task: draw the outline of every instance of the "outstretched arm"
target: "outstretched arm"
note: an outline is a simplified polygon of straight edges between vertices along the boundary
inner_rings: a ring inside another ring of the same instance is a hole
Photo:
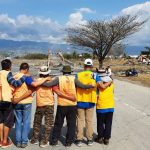
[[[90,89],[95,87],[97,85],[88,85],[82,84],[76,77],[75,79],[75,83],[76,87],[78,87],[84,89]]]
[[[59,83],[59,78],[57,76],[55,79],[49,82],[46,82],[41,85],[47,87],[52,87],[58,85]]]
[[[26,93],[19,97],[15,98],[14,97],[12,101],[15,105],[16,104],[28,97],[35,91],[35,88],[30,87],[28,91]]]
[[[44,82],[52,80],[51,79],[51,77],[48,77],[44,78],[40,79],[42,80],[37,81],[33,81],[31,84],[31,86],[36,87],[37,87],[43,84]]]
[[[68,100],[75,102],[76,101],[76,97],[72,94],[66,94],[63,92],[59,90],[58,86],[54,86],[53,89],[54,92],[59,96]]]
[[[15,80],[11,72],[10,72],[7,77],[7,80],[9,84],[16,88],[19,87],[25,82],[26,76],[21,77],[19,80]]]
[[[98,82],[97,85],[98,88],[105,89],[109,86],[111,85],[112,81],[110,82],[105,83],[101,82]]]

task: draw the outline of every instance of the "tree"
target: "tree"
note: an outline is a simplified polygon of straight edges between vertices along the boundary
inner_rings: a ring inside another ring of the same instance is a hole
[[[124,39],[128,36],[138,31],[142,26],[145,22],[146,21],[138,21],[138,17],[137,15],[133,16],[127,15],[123,15],[125,16],[120,16],[114,19],[107,21],[96,21],[92,20],[88,21],[86,25],[82,25],[71,28],[66,28],[68,35],[66,39],[67,42],[74,45],[89,48],[89,50],[93,52],[94,55],[96,55],[99,62],[99,68],[101,68],[103,64],[103,61],[113,45],[120,41]]]

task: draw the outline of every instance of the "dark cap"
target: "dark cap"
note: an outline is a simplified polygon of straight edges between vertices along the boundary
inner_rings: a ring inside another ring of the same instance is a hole
[[[72,71],[71,70],[71,66],[67,65],[65,66],[63,66],[62,72],[65,73],[71,73]]]

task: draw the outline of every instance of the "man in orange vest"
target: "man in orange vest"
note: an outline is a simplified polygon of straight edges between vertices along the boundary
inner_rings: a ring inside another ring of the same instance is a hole
[[[24,148],[27,146],[28,142],[28,135],[30,131],[31,112],[32,106],[32,91],[26,98],[22,98],[21,101],[13,101],[16,103],[15,108],[15,114],[16,120],[15,120],[16,138],[16,146],[19,147]],[[14,93],[14,99],[16,99],[29,92],[29,87],[35,87],[39,86],[45,82],[46,81],[50,79],[49,77],[43,78],[42,79],[38,81],[34,81],[31,76],[30,76],[26,78],[25,83],[22,84],[21,87],[17,88]],[[14,78],[17,79],[29,73],[29,65],[26,63],[22,63],[20,66],[20,72],[15,75]]]
[[[8,59],[6,59],[1,62],[2,69],[0,72],[0,107],[0,147],[5,148],[6,148],[12,145],[12,142],[10,138],[8,137],[10,129],[13,127],[14,123],[14,113],[12,101],[14,88],[20,87],[25,81],[26,80],[26,76],[23,76],[17,80],[14,79],[12,74],[11,71],[10,73],[12,64],[11,61]]]
[[[65,98],[72,100],[76,100],[75,97],[69,96],[70,95],[65,95],[65,93],[63,93],[56,87],[54,88],[53,86],[52,88],[40,86],[36,88],[36,110],[34,118],[33,131],[32,135],[31,140],[30,139],[31,144],[38,144],[39,140],[39,137],[42,125],[42,120],[44,117],[44,125],[43,123],[44,129],[42,135],[41,133],[40,147],[44,148],[45,147],[49,145],[49,138],[52,126],[53,126],[54,118],[54,99],[53,92],[54,92],[60,96],[60,97]],[[40,68],[38,81],[44,78],[48,77],[51,71],[47,66],[43,66]]]
[[[58,141],[61,133],[61,129],[63,125],[64,121],[65,116],[66,117],[67,123],[67,127],[66,142],[66,146],[69,147],[71,146],[74,141],[75,136],[76,118],[76,114],[77,108],[76,106],[77,102],[75,101],[69,101],[68,99],[58,96],[58,103],[56,116],[55,120],[54,127],[52,135],[52,140],[51,144],[54,145],[58,145]],[[59,86],[59,90],[62,91],[67,94],[72,94],[75,98],[76,96],[76,87],[87,89],[89,89],[95,87],[91,84],[92,85],[85,85],[78,81],[78,79],[74,78],[76,77],[71,75],[71,67],[69,66],[64,66],[62,71],[63,73],[63,75],[59,77],[56,77],[53,81],[49,82],[43,84],[43,86],[49,87],[57,85]]]

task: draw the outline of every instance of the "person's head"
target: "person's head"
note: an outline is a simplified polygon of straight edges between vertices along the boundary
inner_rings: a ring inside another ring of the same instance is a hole
[[[2,70],[7,70],[7,71],[11,70],[11,66],[12,64],[10,59],[4,59],[6,60],[2,60],[1,63]]]
[[[64,68],[62,69],[63,75],[67,74],[71,74],[72,70],[71,72],[71,66],[67,65],[62,67]]]
[[[92,59],[86,59],[84,62],[84,70],[92,70],[93,66],[93,62]]]
[[[29,64],[27,63],[22,63],[20,66],[20,71],[26,74],[29,70]]]
[[[49,70],[48,66],[41,66],[41,67],[38,73],[40,78],[44,78],[49,76],[51,71],[52,70]]]

